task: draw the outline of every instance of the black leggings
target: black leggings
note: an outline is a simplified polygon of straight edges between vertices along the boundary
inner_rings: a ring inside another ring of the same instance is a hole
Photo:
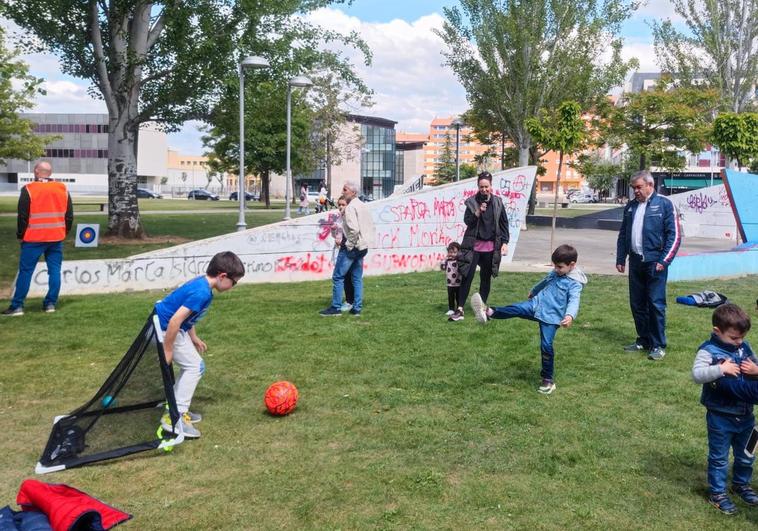
[[[453,286],[447,286],[448,296],[448,302],[450,310],[456,310],[459,306],[458,302],[458,298],[459,286],[451,287]]]
[[[490,290],[492,274],[492,263],[494,252],[488,252],[482,253],[474,251],[472,261],[467,274],[462,280],[458,295],[458,304],[462,308],[468,297],[473,279],[475,275],[477,264],[480,268],[480,279],[479,292],[484,302],[487,301]]]

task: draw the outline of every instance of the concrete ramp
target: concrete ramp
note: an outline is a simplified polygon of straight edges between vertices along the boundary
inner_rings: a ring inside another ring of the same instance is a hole
[[[703,213],[712,206],[714,213],[723,208],[723,203],[728,203],[731,207],[736,224],[736,229],[745,243],[730,250],[682,255],[677,256],[669,271],[669,280],[696,280],[758,274],[758,185],[758,175],[728,170],[721,171],[727,198],[709,199],[706,193],[711,188],[706,188],[694,202],[695,212],[705,206]],[[729,217],[722,214],[709,220],[704,217],[702,229],[723,233],[721,237],[731,234],[731,227],[719,225],[717,219],[725,220]],[[693,196],[701,191],[693,191]]]
[[[238,254],[245,264],[246,273],[241,283],[288,282],[331,279],[335,254],[331,229],[338,213],[334,211],[312,215],[119,259],[63,261],[62,294],[86,294],[172,288],[204,272],[211,257],[217,252],[230,250]],[[434,270],[446,256],[446,246],[451,241],[461,241],[465,228],[463,217],[465,199],[478,191],[475,178],[368,203],[376,228],[376,248],[370,250],[364,265],[366,275],[379,275]],[[493,191],[503,199],[509,217],[511,238],[508,256],[504,257],[503,263],[510,262],[517,245],[521,226],[536,173],[536,167],[530,166],[493,173]],[[47,288],[47,272],[45,264],[39,263],[34,273],[30,296],[43,296]]]

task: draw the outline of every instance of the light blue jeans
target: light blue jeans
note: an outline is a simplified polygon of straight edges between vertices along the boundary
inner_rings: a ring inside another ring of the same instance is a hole
[[[21,249],[15,290],[10,307],[15,308],[23,307],[25,299],[29,290],[34,270],[40,257],[44,254],[46,262],[49,281],[47,294],[43,302],[43,306],[53,305],[57,303],[61,285],[61,269],[63,257],[63,241],[59,242],[21,242]]]
[[[538,322],[540,331],[541,362],[542,366],[540,376],[544,379],[552,381],[554,377],[554,359],[555,355],[553,347],[553,341],[559,326],[543,322],[535,318],[534,305],[532,300],[525,301],[502,307],[492,307],[493,313],[489,318],[498,319],[521,318]]]
[[[363,274],[363,262],[368,250],[359,251],[358,249],[348,250],[341,248],[338,253],[333,272],[333,294],[331,307],[335,309],[341,309],[345,278],[349,275],[352,281],[354,289],[354,293],[353,312],[360,312],[362,308]]]

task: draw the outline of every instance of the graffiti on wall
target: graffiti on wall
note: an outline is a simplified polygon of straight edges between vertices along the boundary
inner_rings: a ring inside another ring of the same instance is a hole
[[[242,283],[283,282],[327,279],[331,277],[336,254],[332,228],[337,220],[338,211],[329,211],[120,259],[69,261],[63,262],[62,285],[63,293],[90,293],[171,288],[204,272],[211,257],[217,252],[231,250],[239,255],[245,265],[246,273]],[[465,199],[477,193],[476,178],[368,203],[376,227],[375,244],[364,261],[365,274],[370,275],[393,274],[437,269],[446,255],[446,247],[452,241],[461,241],[465,230],[463,220]],[[501,197],[508,213],[510,234],[509,255],[504,258],[503,263],[510,262],[515,251],[536,171],[536,167],[524,167],[493,173],[493,193]],[[35,270],[30,295],[43,295],[47,288],[47,270],[42,262]]]
[[[694,237],[717,238],[735,240],[737,229],[733,211],[724,185],[722,184],[669,196],[679,212],[685,236]]]

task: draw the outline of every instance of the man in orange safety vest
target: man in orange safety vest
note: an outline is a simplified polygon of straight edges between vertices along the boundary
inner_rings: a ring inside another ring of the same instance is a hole
[[[19,316],[24,314],[23,305],[31,284],[33,272],[40,257],[44,254],[48,273],[48,292],[43,302],[43,310],[48,313],[55,312],[61,285],[61,268],[63,257],[63,243],[73,224],[73,209],[70,196],[64,184],[51,180],[52,168],[51,163],[42,161],[34,166],[34,181],[23,187],[20,194],[18,204],[17,236],[21,243],[19,265],[14,294],[9,307],[0,314],[7,316]]]

